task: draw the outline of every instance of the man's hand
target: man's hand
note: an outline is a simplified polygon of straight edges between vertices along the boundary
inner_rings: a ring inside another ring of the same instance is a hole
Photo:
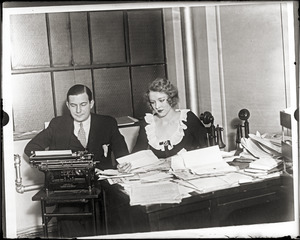
[[[127,163],[122,163],[117,165],[117,168],[119,172],[125,173],[129,173],[131,170],[131,163],[125,162]]]
[[[97,168],[95,168],[95,174],[98,175],[100,174],[101,170]]]

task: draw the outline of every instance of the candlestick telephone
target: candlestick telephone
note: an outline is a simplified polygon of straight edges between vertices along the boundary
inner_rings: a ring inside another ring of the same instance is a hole
[[[225,148],[226,145],[224,143],[222,139],[222,134],[223,128],[219,127],[219,125],[216,126],[218,127],[215,127],[214,122],[214,118],[210,112],[209,111],[205,111],[205,112],[200,114],[200,119],[205,125],[210,124],[210,126],[205,128],[207,129],[207,140],[208,146],[211,146],[218,145],[220,149]]]
[[[238,114],[238,116],[240,120],[244,121],[244,123],[243,124],[239,124],[235,125],[237,127],[236,142],[237,147],[242,147],[240,146],[241,142],[241,138],[243,137],[248,138],[249,136],[249,124],[248,120],[250,117],[250,112],[246,109],[241,109]]]

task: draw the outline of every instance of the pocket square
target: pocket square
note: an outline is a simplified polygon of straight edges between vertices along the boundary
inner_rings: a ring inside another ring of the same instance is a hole
[[[104,156],[107,157],[108,152],[108,148],[110,144],[106,144],[102,145],[102,147],[104,152]]]

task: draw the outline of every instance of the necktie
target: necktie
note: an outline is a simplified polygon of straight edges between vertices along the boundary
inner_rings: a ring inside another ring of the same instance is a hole
[[[80,122],[80,128],[78,132],[78,138],[84,148],[86,147],[86,137],[85,132],[83,126],[82,122],[81,124]]]

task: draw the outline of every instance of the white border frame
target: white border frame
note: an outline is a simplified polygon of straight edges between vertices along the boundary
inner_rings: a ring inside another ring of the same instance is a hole
[[[294,26],[294,21],[293,2],[278,1],[270,2],[211,2],[155,2],[133,3],[118,3],[104,4],[100,2],[99,4],[77,5],[68,5],[52,6],[31,7],[11,8],[3,8],[3,54],[2,59],[3,75],[3,86],[2,90],[3,102],[3,109],[9,116],[10,121],[3,129],[3,144],[5,191],[5,209],[1,210],[5,212],[5,228],[6,238],[16,238],[16,219],[17,217],[15,195],[15,176],[13,160],[14,156],[13,141],[12,106],[13,89],[11,89],[10,78],[11,74],[10,57],[10,32],[9,28],[10,24],[9,17],[13,14],[29,14],[40,13],[63,12],[92,11],[132,9],[170,8],[204,6],[211,6],[234,5],[285,3],[288,7],[289,24],[289,59],[295,59]],[[207,236],[213,237],[254,236],[259,236],[262,232],[266,236],[275,237],[288,236],[299,236],[299,231],[298,180],[298,141],[297,122],[292,121],[292,125],[294,166],[295,171],[294,178],[294,191],[295,221],[282,223],[282,227],[278,227],[278,224],[270,224],[268,228],[263,224],[255,225],[254,230],[250,225],[231,228],[218,228],[218,233],[214,235],[210,232],[216,230],[215,228],[194,230],[185,230],[162,232],[158,233],[156,236],[161,237],[187,236],[192,233],[197,237],[201,236],[201,232]],[[295,65],[291,64],[289,67],[290,75],[291,103],[291,107],[297,107],[296,98],[296,74]],[[149,235],[155,237],[155,233],[139,234],[140,237],[149,237]],[[129,237],[136,236],[131,234]],[[119,235],[123,237],[128,235]],[[108,236],[103,237],[108,238]]]

